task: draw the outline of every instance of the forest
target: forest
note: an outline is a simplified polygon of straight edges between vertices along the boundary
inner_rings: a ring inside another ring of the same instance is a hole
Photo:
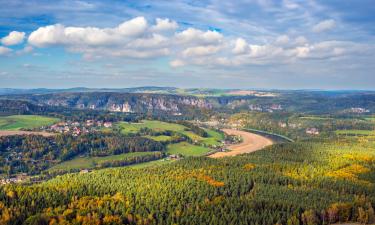
[[[2,187],[0,191],[1,223],[8,224],[46,224],[168,224],[327,224],[339,222],[356,221],[362,223],[374,223],[375,183],[374,173],[375,169],[374,137],[346,137],[332,140],[324,139],[306,142],[277,144],[257,152],[232,158],[212,159],[202,157],[185,159],[162,166],[154,166],[137,169],[127,168],[114,168],[99,170],[84,174],[67,174],[39,184],[27,185],[10,185]]]
[[[19,100],[16,94],[11,100],[0,100],[5,107],[14,103],[17,107],[2,110],[3,127],[20,130],[43,131],[47,125],[37,127],[24,116],[13,116],[19,114],[39,115],[39,119],[51,118],[55,121],[84,124],[89,120],[109,122],[112,126],[90,128],[90,132],[75,136],[69,133],[56,133],[51,136],[25,135],[0,136],[0,173],[6,177],[14,177],[25,174],[33,178],[19,183],[8,183],[0,185],[0,224],[12,225],[27,224],[231,224],[319,225],[341,223],[351,223],[370,224],[375,223],[375,122],[373,114],[356,107],[353,102],[359,94],[348,93],[350,97],[347,101],[342,94],[304,93],[299,101],[289,96],[297,93],[280,93],[278,98],[262,97],[262,102],[255,96],[218,96],[213,100],[208,96],[204,102],[196,102],[199,97],[180,98],[171,95],[182,114],[171,111],[164,113],[159,109],[167,110],[174,105],[164,105],[161,95],[152,95],[153,100],[148,99],[149,95],[129,95],[127,100],[141,111],[143,106],[137,106],[139,100],[130,98],[137,96],[150,100],[156,109],[140,113],[111,111],[112,102],[106,103],[110,110],[79,108],[79,104],[93,104],[92,94],[80,94],[76,101],[69,106],[40,104],[45,101],[67,101],[76,94],[53,94],[38,96],[30,95],[31,101]],[[248,154],[214,159],[205,156],[212,152],[225,150],[225,144],[241,143],[241,137],[226,135],[219,129],[229,127],[257,133],[269,137],[279,134],[280,140],[261,150]],[[315,108],[318,100],[337,101],[328,114],[325,108],[319,113],[314,113],[306,103],[293,110],[289,104],[298,104],[298,101],[314,102]],[[101,93],[114,101],[125,94]],[[362,108],[372,109],[372,101],[359,103]],[[121,103],[121,111],[129,107]],[[182,105],[193,102],[196,106]],[[18,126],[8,125],[9,120]],[[31,122],[20,123],[17,119]]]
[[[46,137],[34,135],[24,136],[17,135],[0,137],[1,168],[1,172],[9,175],[21,173],[37,174],[57,163],[68,160],[80,155],[97,156],[101,156],[116,155],[124,153],[135,152],[162,151],[166,148],[164,145],[154,140],[141,137],[124,137],[121,135],[102,133],[94,133],[75,137],[68,135],[60,135],[53,137]]]

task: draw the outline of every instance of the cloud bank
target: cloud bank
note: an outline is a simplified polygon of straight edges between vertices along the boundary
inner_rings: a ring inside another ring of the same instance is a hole
[[[123,22],[115,27],[75,27],[58,24],[40,27],[28,36],[28,45],[40,48],[44,48],[52,46],[63,46],[67,51],[82,54],[85,59],[93,60],[105,57],[126,58],[151,58],[166,57],[170,58],[170,67],[180,67],[188,65],[211,66],[230,66],[276,64],[292,63],[299,60],[318,59],[326,59],[342,57],[348,54],[362,53],[366,50],[367,46],[350,42],[332,40],[317,42],[310,42],[303,36],[289,36],[285,34],[276,37],[263,43],[251,43],[242,37],[227,36],[215,30],[202,30],[190,27],[178,30],[179,26],[177,22],[166,18],[157,18],[152,25],[143,17],[137,17]],[[322,32],[333,28],[336,23],[332,20],[325,20],[313,27],[313,32]],[[17,36],[13,32],[7,37],[3,38],[9,42],[8,37]],[[3,48],[3,52],[8,51]]]

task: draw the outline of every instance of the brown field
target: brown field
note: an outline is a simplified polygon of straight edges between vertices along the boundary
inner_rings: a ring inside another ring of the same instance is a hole
[[[242,137],[244,141],[238,144],[227,146],[230,151],[226,152],[218,152],[211,155],[208,156],[212,158],[217,158],[229,156],[233,156],[246,153],[250,153],[264,148],[265,147],[273,144],[273,141],[260,135],[243,131],[231,129],[223,129],[223,131],[229,135],[238,135]]]
[[[48,137],[56,135],[55,133],[42,132],[30,131],[0,131],[0,136],[4,136],[19,135],[40,135],[46,137]]]

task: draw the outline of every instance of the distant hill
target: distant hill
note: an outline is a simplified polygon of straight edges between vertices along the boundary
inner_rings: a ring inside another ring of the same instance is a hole
[[[1,95],[0,99],[4,99],[23,100],[25,105],[27,102],[40,107],[46,106],[63,107],[78,109],[106,110],[115,112],[140,113],[163,113],[179,115],[184,114],[193,110],[208,110],[233,112],[250,111],[275,112],[294,112],[319,114],[334,113],[375,113],[375,92],[342,91],[338,92],[314,91],[278,91],[270,92],[244,91],[226,90],[221,92],[226,94],[218,95],[219,90],[187,89],[183,90],[179,90],[172,88],[148,87],[139,87],[141,88],[119,89],[115,92],[104,89],[97,91],[93,89],[79,88],[59,90],[59,92],[47,93],[38,93],[38,91],[43,92],[52,92],[52,89],[33,89],[33,93],[29,93]],[[232,95],[229,93],[237,93],[241,95]],[[179,92],[179,94],[173,94],[173,92]],[[12,104],[7,105],[12,108]],[[8,90],[8,93],[13,91]]]
[[[139,113],[159,113],[178,114],[193,108],[204,109],[209,109],[213,107],[207,100],[193,96],[185,96],[161,94],[139,93],[128,93],[106,92],[84,92],[74,93],[67,92],[65,93],[41,94],[31,94],[13,95],[1,96],[3,98],[26,101],[35,105],[44,106],[63,107],[81,109],[102,110],[106,110],[114,112]]]
[[[4,115],[25,114],[39,114],[47,111],[49,107],[47,106],[37,105],[32,103],[28,101],[22,100],[1,99],[0,100],[0,115]]]
[[[123,88],[91,88],[79,87],[64,89],[49,89],[45,88],[29,89],[22,89],[4,88],[0,88],[0,95],[8,95],[31,94],[40,94],[57,93],[61,93],[84,92],[105,92],[128,93],[177,93],[177,88],[171,87],[156,87],[150,86],[149,87],[145,87]]]

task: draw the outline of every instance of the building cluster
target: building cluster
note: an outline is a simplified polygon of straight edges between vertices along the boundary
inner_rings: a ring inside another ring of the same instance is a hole
[[[22,174],[18,174],[16,177],[8,178],[4,178],[0,179],[0,184],[2,185],[14,183],[19,183],[23,182],[29,178],[27,175],[28,174],[23,173]]]
[[[315,135],[319,135],[319,130],[316,128],[307,128],[306,130],[306,134]]]
[[[60,133],[70,133],[74,136],[78,136],[82,134],[93,132],[103,127],[108,128],[112,127],[112,122],[99,121],[93,120],[87,120],[84,122],[71,121],[61,122],[57,123],[46,128],[45,127],[46,131],[50,131]]]
[[[284,128],[292,128],[294,129],[299,128],[303,125],[301,123],[295,124],[297,123],[289,123],[283,122],[279,122],[278,125],[279,127]]]
[[[271,112],[271,113],[275,111],[279,111],[283,109],[281,105],[279,104],[265,105],[261,105],[251,104],[249,105],[249,109],[250,111],[267,112]]]

